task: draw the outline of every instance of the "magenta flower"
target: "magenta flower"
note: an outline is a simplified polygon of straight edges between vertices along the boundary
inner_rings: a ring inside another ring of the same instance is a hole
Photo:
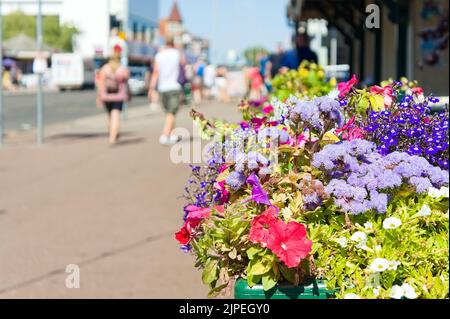
[[[354,85],[358,84],[358,80],[354,74],[351,79],[347,82],[342,82],[338,84],[339,97],[342,98],[344,97],[350,92]]]
[[[252,200],[256,202],[256,203],[263,204],[270,206],[272,205],[269,200],[268,195],[262,188],[258,177],[255,173],[253,173],[247,178],[247,182],[251,187],[252,185],[252,196],[248,199],[244,200],[244,202],[246,202]]]
[[[255,117],[251,119],[251,124],[252,122],[253,127],[255,130],[257,132],[261,126],[265,123],[267,119],[266,117],[260,118]]]
[[[271,114],[272,113],[274,109],[272,105],[268,105],[263,108],[263,113],[267,114]]]

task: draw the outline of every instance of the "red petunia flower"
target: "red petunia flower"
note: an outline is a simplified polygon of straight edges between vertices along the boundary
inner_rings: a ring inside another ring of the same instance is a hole
[[[279,221],[270,225],[267,247],[275,253],[279,259],[285,263],[290,268],[297,267],[302,259],[303,259],[310,253],[312,246],[312,241],[308,240],[306,236],[307,235],[305,225],[292,221],[287,224],[283,221]]]
[[[182,227],[179,232],[178,231],[175,235],[176,240],[182,245],[186,245],[190,242],[191,238],[191,236],[186,226],[186,225]]]
[[[277,222],[277,217],[278,213],[276,207],[270,206],[264,213],[260,215],[255,217],[251,222],[251,227],[249,235],[249,239],[254,243],[260,243],[263,247],[267,247],[267,241],[269,234],[269,229],[272,224]]]

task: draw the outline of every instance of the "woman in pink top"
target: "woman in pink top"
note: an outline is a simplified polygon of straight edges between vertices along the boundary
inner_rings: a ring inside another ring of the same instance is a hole
[[[250,93],[249,98],[252,100],[257,100],[261,98],[262,90],[264,83],[261,75],[258,68],[256,67],[251,67],[248,71],[248,75],[247,75],[250,82]]]
[[[127,82],[129,77],[129,72],[127,68],[123,66],[120,61],[122,50],[120,46],[116,45],[114,48],[113,53],[107,64],[102,67],[99,74],[98,89],[98,99],[100,103],[108,112],[108,120],[109,140],[110,144],[115,144],[119,138],[120,116],[124,103],[129,100],[128,86]]]

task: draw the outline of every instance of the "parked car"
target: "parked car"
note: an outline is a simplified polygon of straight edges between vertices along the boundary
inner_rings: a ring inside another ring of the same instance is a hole
[[[129,86],[131,94],[136,95],[143,95],[147,94],[149,86],[149,78],[147,74],[148,70],[146,67],[130,67],[130,77],[128,81]]]

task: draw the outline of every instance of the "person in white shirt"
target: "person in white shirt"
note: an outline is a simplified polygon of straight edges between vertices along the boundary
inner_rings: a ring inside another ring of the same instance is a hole
[[[153,72],[150,84],[148,97],[149,96],[150,101],[156,89],[160,93],[162,105],[166,113],[165,125],[159,140],[160,144],[165,145],[174,144],[181,140],[179,136],[171,135],[175,125],[175,118],[180,106],[180,96],[182,87],[179,82],[180,70],[183,66],[182,56],[179,51],[174,46],[173,38],[166,38],[166,47],[162,49],[156,54]]]

